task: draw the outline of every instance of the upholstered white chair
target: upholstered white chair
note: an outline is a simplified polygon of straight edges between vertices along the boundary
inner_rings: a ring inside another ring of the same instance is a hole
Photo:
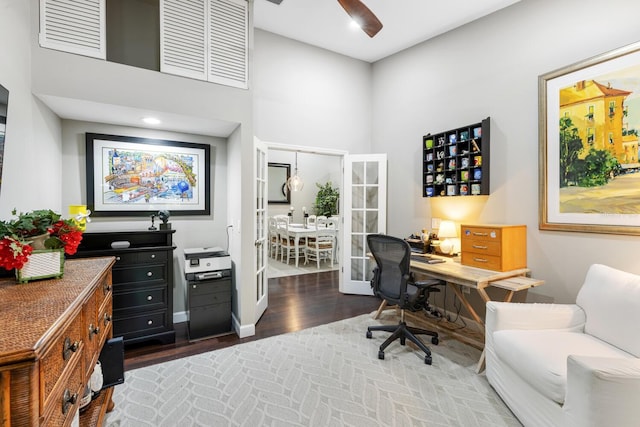
[[[630,427],[640,425],[640,276],[597,264],[590,267],[574,304],[537,304],[488,302],[486,317],[486,374],[489,382],[525,427],[535,426],[546,427],[601,427],[605,426]]]

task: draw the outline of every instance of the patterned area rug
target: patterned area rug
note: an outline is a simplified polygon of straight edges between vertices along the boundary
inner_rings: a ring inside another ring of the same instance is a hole
[[[384,312],[380,322],[365,315],[293,333],[276,336],[127,372],[124,384],[116,387],[114,394],[115,408],[107,417],[106,427],[143,426],[383,426],[487,426],[522,426],[489,385],[484,374],[478,375],[474,371],[480,352],[459,342],[442,337],[439,346],[432,346],[433,365],[425,365],[421,353],[408,345],[392,344],[385,353],[385,360],[377,359],[378,347],[389,334],[377,332],[371,340],[365,338],[366,327],[375,324],[396,322],[395,311]]]

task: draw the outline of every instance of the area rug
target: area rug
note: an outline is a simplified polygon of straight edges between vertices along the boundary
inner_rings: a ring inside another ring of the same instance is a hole
[[[291,260],[289,264],[270,258],[269,257],[267,267],[267,278],[274,278],[298,275],[303,274],[317,273],[327,271],[338,270],[338,264],[336,261],[331,267],[331,263],[326,261],[322,261],[319,269],[315,261],[304,264],[304,258],[299,261],[298,267],[295,266],[295,261]]]
[[[378,347],[388,334],[377,332],[371,340],[364,337],[368,325],[396,322],[394,311],[384,313],[380,321],[373,320],[369,314],[300,331],[250,342],[202,354],[126,372],[125,383],[116,387],[114,393],[115,409],[107,416],[107,427],[150,426],[421,426],[489,427],[521,425],[489,385],[484,375],[474,373],[480,351],[442,336],[439,346],[432,346],[433,365],[426,365],[420,352],[408,345],[393,344],[387,349],[384,360],[377,359]]]

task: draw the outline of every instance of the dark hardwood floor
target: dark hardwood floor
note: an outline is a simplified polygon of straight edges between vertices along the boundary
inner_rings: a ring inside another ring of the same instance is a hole
[[[372,312],[378,308],[380,301],[377,297],[369,296],[345,295],[338,291],[338,271],[325,272],[269,279],[269,302],[267,310],[257,324],[255,336],[239,339],[236,333],[194,342],[188,342],[186,323],[176,324],[176,343],[164,345],[154,343],[125,347],[125,370],[130,370],[162,362],[280,334],[295,331]]]

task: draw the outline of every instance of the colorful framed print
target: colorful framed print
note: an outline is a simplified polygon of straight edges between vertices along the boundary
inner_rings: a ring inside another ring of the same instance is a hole
[[[540,192],[539,229],[548,230],[640,235],[640,163],[638,159],[640,123],[640,43],[636,43],[546,74],[539,77],[539,113],[540,117],[539,142]]]
[[[173,215],[210,215],[210,145],[202,144],[91,133],[86,133],[87,206],[91,211],[93,216],[147,216],[160,210],[168,210]]]

